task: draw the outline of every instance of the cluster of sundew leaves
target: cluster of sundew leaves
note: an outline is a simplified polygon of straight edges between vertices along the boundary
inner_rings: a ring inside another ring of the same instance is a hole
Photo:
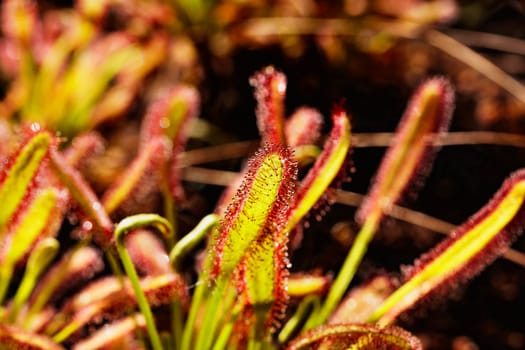
[[[99,243],[109,254],[113,254],[110,247],[113,226],[102,207],[81,176],[57,149],[56,141],[48,132],[42,131],[34,124],[29,131],[25,132],[27,140],[21,144],[20,148],[3,171],[0,193],[6,209],[2,214],[1,236],[2,248],[0,282],[2,294],[1,323],[12,325],[2,328],[2,336],[6,343],[36,349],[47,348],[37,345],[52,341],[44,336],[27,337],[27,332],[35,332],[53,336],[54,341],[63,341],[84,325],[100,322],[104,314],[113,314],[117,317],[134,308],[136,291],[122,289],[122,282],[118,282],[117,289],[105,294],[90,297],[90,302],[78,309],[70,309],[67,305],[61,310],[55,309],[51,299],[80,283],[87,281],[104,267],[99,252],[87,246],[88,242],[81,242],[45,275],[39,279],[59,249],[59,242],[54,238],[71,204],[72,197],[80,198],[79,203],[83,210],[102,232]],[[183,300],[185,288],[180,278],[170,270],[167,274],[153,275],[142,280],[140,290],[144,292],[150,304],[164,304],[174,299]],[[27,261],[24,275],[11,302],[3,303],[11,283],[11,277],[18,265]]]
[[[271,346],[270,336],[278,326],[275,322],[282,316],[286,302],[287,234],[315,204],[344,167],[349,148],[349,122],[342,109],[336,109],[333,115],[333,128],[320,155],[295,192],[295,162],[283,131],[284,120],[282,102],[285,87],[282,75],[269,66],[254,77],[259,103],[267,106],[258,109],[258,118],[275,126],[261,130],[265,145],[248,166],[243,183],[225,212],[221,223],[212,235],[200,285],[194,295],[192,309],[205,315],[201,323],[187,322],[182,345],[191,346],[194,333],[205,334],[197,338],[195,347],[261,344]],[[519,232],[523,199],[523,176],[520,172],[510,178],[490,203],[466,225],[459,228],[453,236],[422,259],[407,278],[407,282],[391,295],[365,322],[379,322],[379,327],[351,324],[330,326],[307,333],[291,343],[290,348],[308,346],[319,341],[321,346],[353,346],[357,348],[388,347],[390,342],[398,348],[418,348],[418,341],[388,325],[402,312],[435,291],[451,287],[454,283],[470,277],[497,256]],[[34,125],[19,149],[3,172],[0,193],[8,206],[3,217],[2,234],[14,236],[31,228],[33,237],[45,231],[42,225],[28,226],[27,221],[37,217],[45,222],[55,204],[53,190],[42,185],[51,184],[72,196],[101,233],[98,243],[105,248],[111,245],[113,228],[104,205],[100,203],[71,163],[80,156],[71,156],[70,162],[57,150],[54,138]],[[44,334],[52,334],[56,342],[66,339],[86,322],[98,322],[91,319],[133,309],[137,302],[142,314],[131,328],[127,318],[114,325],[126,329],[124,337],[130,337],[135,328],[146,327],[153,348],[162,348],[149,307],[184,298],[178,286],[184,283],[174,275],[145,278],[140,282],[122,242],[123,235],[136,227],[153,225],[166,233],[171,232],[169,221],[153,215],[140,216],[124,219],[115,230],[117,248],[132,286],[107,293],[90,300],[92,307],[82,306],[75,312],[67,308],[60,311],[58,320],[45,326]],[[397,140],[389,151],[374,186],[383,190],[370,192],[381,215],[388,210],[388,203],[394,203],[416,172],[424,157],[428,157],[432,135],[442,130],[448,119],[452,102],[447,84],[439,80],[429,80],[416,94],[400,127]],[[2,336],[7,342],[38,348],[50,340],[44,336],[29,338],[26,330],[39,332],[33,321],[25,330],[2,326]],[[49,261],[49,253],[39,260],[42,251],[56,251],[56,241],[42,239],[30,252],[27,271],[35,281],[40,272],[29,268],[32,261]],[[161,113],[153,118],[161,127],[151,133],[153,139],[160,138],[169,144],[177,133],[165,132],[163,126],[171,117],[170,108],[165,107]],[[398,182],[384,180],[389,168],[408,160],[416,167]],[[21,290],[12,306],[2,309],[2,316],[15,321],[19,318],[12,311],[19,309],[27,291]],[[19,245],[5,261],[18,260],[29,251],[29,246]],[[135,181],[122,180],[116,183],[116,193],[128,193]],[[140,152],[136,163],[154,164],[154,168],[167,168],[166,159],[159,165],[152,161],[142,160]],[[145,171],[143,167],[132,166],[131,178],[142,178]],[[96,335],[87,340],[93,344],[109,344],[111,340]],[[440,121],[433,124],[420,122],[425,117]],[[3,283],[10,281],[9,273],[2,271]],[[184,111],[195,103],[186,97]],[[93,266],[99,257],[95,254],[87,261]],[[182,119],[192,113],[172,113]],[[248,232],[252,238],[245,243],[243,232]],[[228,305],[233,308],[224,316],[216,318],[221,312],[228,311]],[[40,288],[50,294],[49,284]],[[172,125],[185,125],[176,119]],[[72,273],[65,268],[62,277]],[[260,269],[266,272],[262,276],[255,272]],[[311,326],[317,322],[315,312]],[[75,320],[66,326],[64,320]],[[61,283],[54,280],[55,287]]]
[[[177,80],[179,66],[173,63],[177,59],[172,53],[179,37],[171,34],[169,27],[178,23],[175,13],[169,5],[161,2],[148,2],[140,0],[126,2],[107,0],[101,1],[95,6],[88,1],[76,0],[73,10],[40,10],[36,1],[28,0],[8,0],[2,3],[2,35],[0,39],[0,68],[3,74],[11,80],[0,106],[1,117],[25,121],[37,122],[52,130],[57,130],[66,136],[73,136],[127,115],[139,94],[148,88],[145,83],[150,76],[158,71],[166,71],[166,65],[173,64],[176,68],[171,68],[170,74],[175,74],[173,81],[161,83],[168,86]],[[189,55],[193,50],[184,44],[181,48]]]

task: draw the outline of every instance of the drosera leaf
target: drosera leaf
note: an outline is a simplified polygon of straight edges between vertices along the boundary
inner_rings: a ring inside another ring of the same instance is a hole
[[[29,301],[28,310],[23,324],[25,328],[31,323],[31,319],[42,310],[47,303],[56,301],[55,299],[61,296],[71,288],[73,288],[80,283],[90,279],[104,268],[104,264],[100,252],[94,248],[81,244],[62,255],[61,259],[50,268],[48,272],[40,279],[33,292]]]
[[[71,166],[60,152],[53,148],[49,151],[50,157],[50,162],[51,168],[60,181],[69,191],[72,196],[78,203],[84,212],[94,223],[102,235],[95,235],[95,239],[103,246],[108,246],[111,241],[111,235],[113,231],[113,224],[104,208],[98,199],[92,188],[89,185],[78,170]]]
[[[238,300],[244,304],[244,310],[247,317],[241,315],[242,323],[251,327],[253,334],[250,341],[270,341],[269,337],[277,328],[284,315],[288,300],[287,285],[289,261],[287,254],[287,233],[283,230],[284,224],[278,229],[272,228],[276,231],[265,233],[253,244],[243,260],[239,269],[241,282],[240,284],[242,297]],[[252,315],[253,319],[249,320]]]
[[[183,349],[190,349],[192,345],[192,334],[199,309],[205,304],[204,315],[197,338],[195,348],[208,348],[212,344],[218,326],[221,322],[225,328],[231,330],[236,319],[242,311],[247,315],[256,307],[271,307],[274,300],[278,303],[282,300],[280,283],[285,283],[282,265],[287,263],[285,258],[286,244],[281,243],[285,234],[282,230],[284,226],[289,205],[295,184],[297,173],[297,166],[290,149],[273,144],[266,144],[249,161],[242,183],[237,192],[223,214],[221,224],[213,230],[208,246],[204,269],[199,278],[201,283],[197,286],[188,318],[182,344]],[[254,269],[258,267],[271,274],[264,282],[264,287],[257,291],[253,289],[256,278],[264,278],[247,272],[247,268]],[[228,341],[229,331],[223,332],[219,335],[221,343]],[[258,251],[258,243],[265,241],[265,248]],[[223,313],[219,313],[222,307],[226,307]],[[238,302],[233,304],[238,295]],[[280,247],[276,250],[274,244]]]
[[[15,229],[11,237],[10,236],[11,243],[5,254],[2,258],[0,270],[0,303],[3,301],[16,263],[24,256],[39,237],[45,230],[50,218],[57,200],[57,192],[52,188],[48,188],[41,191],[37,194],[27,210],[22,220]]]
[[[96,103],[102,98],[110,83],[114,79],[128,66],[141,63],[143,52],[142,48],[131,41],[129,36],[122,32],[116,32],[93,42],[90,46],[79,52],[76,59],[65,73],[61,87],[61,93],[65,93],[67,97],[65,108],[57,122],[57,128],[66,135],[72,135],[93,127],[91,118],[91,114]],[[94,75],[98,79],[91,79]],[[82,85],[82,89],[77,88]]]
[[[35,1],[28,0],[22,1],[12,0],[8,0],[2,3],[2,23],[2,33],[11,40],[18,41],[25,44],[29,44],[37,21],[37,5]]]
[[[145,78],[151,71],[163,63],[166,57],[169,43],[169,37],[163,33],[151,33],[151,38],[146,42],[138,46],[138,51],[141,56],[140,60],[133,61],[133,64],[126,65],[119,73],[116,78],[113,85],[109,86],[105,93],[93,108],[92,115],[90,123],[93,127],[123,115],[132,105],[133,100],[142,86]]]
[[[284,132],[284,120],[285,116],[284,105],[284,100],[287,84],[286,77],[283,73],[279,72],[272,66],[268,66],[257,72],[250,78],[250,84],[255,88],[255,97],[257,101],[257,108],[256,112],[257,120],[257,124],[263,143],[267,143],[285,145]]]
[[[289,149],[266,145],[249,162],[247,172],[237,194],[224,213],[221,225],[213,233],[210,247],[207,258],[207,267],[209,271],[209,277],[214,280],[220,277],[230,276],[250,247],[264,233],[267,226],[274,225],[284,220],[285,213],[281,210],[288,207],[288,201],[294,188],[297,171],[296,164]]]
[[[144,120],[141,126],[140,143],[140,147],[144,147],[153,137],[164,136],[173,142],[175,148],[180,148],[184,145],[188,130],[191,120],[197,116],[199,112],[200,97],[196,89],[189,85],[179,84],[166,91],[152,103],[145,115]]]
[[[385,275],[380,275],[375,277],[371,280],[354,288],[348,293],[328,320],[327,324],[356,323],[365,323],[373,313],[388,297],[395,289],[395,284],[392,277]]]
[[[322,326],[307,332],[292,341],[286,348],[287,350],[318,349],[333,349],[370,350],[380,349],[397,350],[423,350],[421,342],[414,336],[401,328],[392,326],[381,328],[375,325],[361,324],[348,324]]]
[[[329,288],[330,282],[330,277],[326,276],[312,274],[300,273],[293,273],[289,276],[288,281],[287,292],[290,297],[305,297],[309,295],[318,294],[322,294]]]
[[[467,221],[453,231],[451,235],[416,262],[407,275],[405,283],[399,288],[383,303],[376,310],[367,322],[376,322],[383,325],[392,323],[398,316],[430,296],[446,296],[447,292],[459,284],[473,277],[505,251],[523,230],[525,215],[525,170],[521,169],[511,174],[491,200]]]
[[[325,194],[328,188],[341,172],[346,173],[346,170],[344,166],[349,154],[351,138],[350,133],[350,121],[345,111],[340,108],[336,108],[332,115],[333,126],[329,136],[325,143],[323,151],[317,158],[313,166],[309,171],[299,186],[296,196],[295,202],[290,211],[287,223],[287,231],[291,230],[312,208]]]
[[[9,311],[9,322],[15,322],[19,312],[28,299],[39,277],[55,257],[59,249],[59,242],[54,238],[48,237],[38,242],[32,251],[28,259],[27,265],[21,282],[16,293]]]
[[[0,203],[2,203],[2,209],[0,212],[0,237],[2,236],[6,225],[18,209],[22,202],[38,169],[47,153],[52,142],[51,134],[45,132],[39,132],[34,135],[20,150],[10,167],[6,169],[5,173],[0,175]]]
[[[181,180],[181,155],[188,139],[188,132],[193,122],[198,116],[200,104],[200,97],[198,91],[193,87],[189,85],[179,84],[165,92],[152,103],[147,112],[141,127],[140,142],[139,150],[145,149],[152,138],[163,138],[167,140],[171,143],[171,154],[166,158],[164,166],[156,171],[162,174],[161,182],[163,192],[164,210],[166,216],[175,227],[176,220],[173,216],[175,211],[175,203],[185,203],[185,195]]]
[[[88,132],[76,136],[68,147],[63,153],[63,156],[70,165],[75,168],[80,169],[87,163],[85,160],[94,155],[98,155],[102,153],[104,149],[104,141],[101,135],[95,132]]]
[[[22,219],[13,230],[11,241],[6,253],[2,258],[2,269],[6,266],[13,266],[26,254],[33,244],[45,230],[57,200],[58,194],[54,188],[46,188],[39,191],[29,206]]]
[[[434,78],[423,83],[413,96],[399,125],[395,139],[391,147],[387,151],[371,189],[369,198],[365,200],[362,206],[358,211],[356,218],[362,225],[346,258],[330,290],[317,318],[317,325],[323,324],[337,306],[351,282],[359,265],[367,250],[369,243],[372,239],[383,216],[417,177],[423,177],[429,170],[427,162],[434,156],[436,150],[432,141],[439,133],[447,128],[451,117],[453,104],[453,93],[450,84],[443,78]]]
[[[399,124],[392,144],[388,149],[378,170],[368,195],[356,214],[357,221],[363,224],[368,217],[377,217],[390,210],[391,206],[398,201],[408,188],[421,183],[428,173],[433,159],[439,148],[435,146],[433,141],[443,132],[448,129],[454,106],[454,93],[449,81],[441,77],[436,77],[424,82],[413,95]]]
[[[71,318],[59,332],[52,337],[56,342],[62,342],[74,334],[85,325],[99,323],[106,319],[116,319],[134,309],[138,303],[136,295],[128,280],[125,282],[124,287],[120,286],[114,291],[106,295],[99,299],[91,299],[89,303],[86,303],[71,316]],[[145,277],[140,280],[139,285],[149,303],[154,306],[168,304],[172,299],[177,297],[178,281],[177,277],[173,274],[166,274],[162,275]]]
[[[165,138],[161,137],[156,137],[148,142],[133,161],[126,172],[121,174],[111,187],[105,192],[102,198],[102,204],[108,214],[114,214],[120,207],[125,214],[138,214],[139,208],[143,212],[147,203],[147,197],[155,187],[160,188],[160,176],[159,172],[163,171],[170,153],[168,144]]]
[[[74,350],[94,350],[115,349],[129,343],[125,342],[127,338],[133,338],[138,329],[145,329],[145,322],[144,317],[140,314],[135,314],[114,322],[92,333],[88,338],[78,342],[71,348]]]
[[[22,330],[17,327],[0,324],[0,344],[2,344],[2,349],[11,350],[23,349],[32,350],[64,350],[64,348],[45,336]]]
[[[321,129],[323,125],[323,116],[316,109],[308,107],[300,107],[286,120],[284,128],[286,142],[288,146],[293,147],[316,144],[321,135]]]

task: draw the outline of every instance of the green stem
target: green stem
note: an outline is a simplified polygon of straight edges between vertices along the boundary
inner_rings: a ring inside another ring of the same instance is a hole
[[[171,303],[172,327],[171,326],[172,331],[172,337],[174,344],[174,349],[181,349],[182,338],[183,328],[183,312],[181,303],[177,299]]]
[[[209,214],[204,217],[194,229],[187,234],[174,246],[169,255],[170,260],[175,268],[179,272],[182,260],[186,254],[190,251],[205,238],[208,233],[210,229],[217,225],[219,221],[219,217],[215,214]]]
[[[220,315],[217,314],[221,306],[227,311],[227,303],[225,296],[225,292],[227,287],[226,278],[222,278],[217,281],[211,293],[211,297],[207,301],[205,311],[203,314],[203,318],[201,327],[199,330],[195,349],[202,350],[208,350],[210,347],[214,338],[216,329],[219,322]]]
[[[174,233],[172,238],[167,242],[170,250],[178,240],[177,220],[175,213],[176,210],[175,203],[173,196],[170,191],[167,182],[167,171],[162,171],[165,175],[161,185],[162,191],[164,210],[164,214],[166,218],[170,223],[172,227]]]
[[[280,344],[283,344],[290,340],[290,339],[299,329],[304,323],[310,315],[320,308],[320,301],[318,295],[309,295],[302,300],[294,314],[286,323],[282,329],[278,336],[278,340]]]
[[[192,341],[194,333],[195,324],[197,317],[199,311],[202,306],[203,300],[207,290],[207,281],[203,278],[199,278],[196,289],[192,298],[192,302],[190,308],[183,332],[181,345],[180,349],[185,350],[191,350]]]
[[[57,343],[60,343],[67,339],[67,338],[81,327],[81,325],[75,322],[70,322],[72,323],[67,324],[67,326],[63,328],[56,334],[52,337],[53,341]]]
[[[140,287],[139,278],[131,259],[124,245],[123,238],[125,234],[134,229],[146,226],[154,226],[168,238],[173,236],[173,232],[170,223],[165,219],[155,214],[140,214],[125,218],[119,223],[115,229],[115,239],[117,250],[126,273],[134,290],[139,308],[145,318],[147,331],[150,338],[151,345],[154,350],[163,350],[162,343],[156,327],[152,312],[144,292]]]
[[[368,216],[366,221],[357,235],[355,240],[335,280],[330,289],[327,297],[318,313],[314,316],[315,322],[310,323],[314,326],[318,326],[324,323],[335,309],[341,300],[344,294],[351,282],[359,265],[367,250],[369,243],[373,237],[379,223],[382,214],[377,214]]]
[[[213,346],[212,350],[221,350],[226,348],[227,343],[229,340],[237,319],[240,314],[242,308],[241,304],[237,304],[232,314],[225,325],[222,327],[218,337]]]

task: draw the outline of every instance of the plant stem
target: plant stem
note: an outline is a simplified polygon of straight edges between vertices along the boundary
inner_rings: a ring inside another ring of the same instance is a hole
[[[297,309],[293,315],[286,323],[282,329],[278,336],[278,340],[281,345],[287,342],[299,328],[311,314],[315,313],[320,308],[320,304],[319,297],[315,295],[309,295],[302,300]]]
[[[175,349],[181,349],[183,329],[183,312],[181,304],[177,299],[171,303],[171,311],[172,321],[171,323],[172,337]]]
[[[115,229],[115,239],[117,250],[122,262],[125,271],[128,276],[136,296],[138,305],[145,319],[147,331],[150,338],[151,345],[154,350],[162,350],[163,348],[155,323],[151,309],[143,290],[141,289],[138,275],[123,242],[123,238],[127,232],[139,227],[153,225],[167,237],[172,237],[172,229],[170,223],[165,219],[155,214],[141,214],[132,216],[126,218],[119,223]]]
[[[226,292],[227,290],[229,278],[220,278],[216,283],[211,293],[211,297],[207,301],[202,323],[197,340],[195,349],[202,350],[207,350],[210,348],[216,332],[216,328],[220,318],[218,312],[221,307],[225,310],[228,310],[230,304],[228,300]]]
[[[381,213],[370,213],[361,229],[357,235],[353,244],[333,284],[330,289],[327,297],[318,313],[313,316],[316,322],[312,322],[312,326],[318,326],[324,323],[335,309],[341,300],[345,292],[350,284],[361,261],[367,250],[369,242],[373,237],[379,223],[381,217]]]
[[[218,337],[213,346],[212,350],[220,350],[225,349],[234,327],[235,323],[237,319],[240,314],[242,308],[241,304],[237,303],[237,305],[234,309],[226,324],[222,327]]]
[[[187,319],[185,325],[183,332],[181,346],[180,350],[191,350],[191,342],[192,341],[196,318],[203,301],[204,296],[207,288],[207,283],[204,278],[199,278],[195,292],[193,296],[192,301]]]

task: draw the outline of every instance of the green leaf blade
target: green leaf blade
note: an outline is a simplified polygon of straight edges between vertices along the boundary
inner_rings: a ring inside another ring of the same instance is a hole
[[[278,223],[284,220],[283,204],[290,199],[295,181],[297,170],[296,164],[289,150],[276,147],[267,146],[254,157],[250,162],[247,173],[233,201],[226,210],[223,221],[219,228],[215,231],[209,251],[208,258],[208,266],[211,278],[215,279],[220,276],[229,276],[240,262],[250,247],[264,232],[264,228],[269,225],[274,225],[278,228]]]
[[[346,160],[348,159],[351,142],[350,129],[350,122],[346,113],[342,109],[338,109],[332,114],[333,124],[333,128],[325,144],[323,152],[318,156],[316,161],[302,182],[297,192],[295,203],[290,211],[287,225],[287,229],[290,230],[305,216],[326,192],[329,187],[341,172],[345,173],[344,165]]]
[[[12,217],[22,203],[22,201],[30,187],[32,181],[43,160],[46,155],[51,144],[51,137],[48,133],[42,132],[33,136],[19,152],[11,167],[7,171],[5,177],[0,186],[0,203],[2,203],[2,209],[0,212],[0,233]]]
[[[412,308],[418,303],[430,296],[443,295],[449,290],[479,273],[483,268],[499,256],[522,232],[523,224],[525,220],[525,170],[519,170],[511,175],[504,183],[501,188],[487,204],[471,218],[452,232],[450,236],[429,252],[420,258],[409,271],[405,283],[390,296],[374,313],[367,321],[388,324],[394,321],[399,315]]]

